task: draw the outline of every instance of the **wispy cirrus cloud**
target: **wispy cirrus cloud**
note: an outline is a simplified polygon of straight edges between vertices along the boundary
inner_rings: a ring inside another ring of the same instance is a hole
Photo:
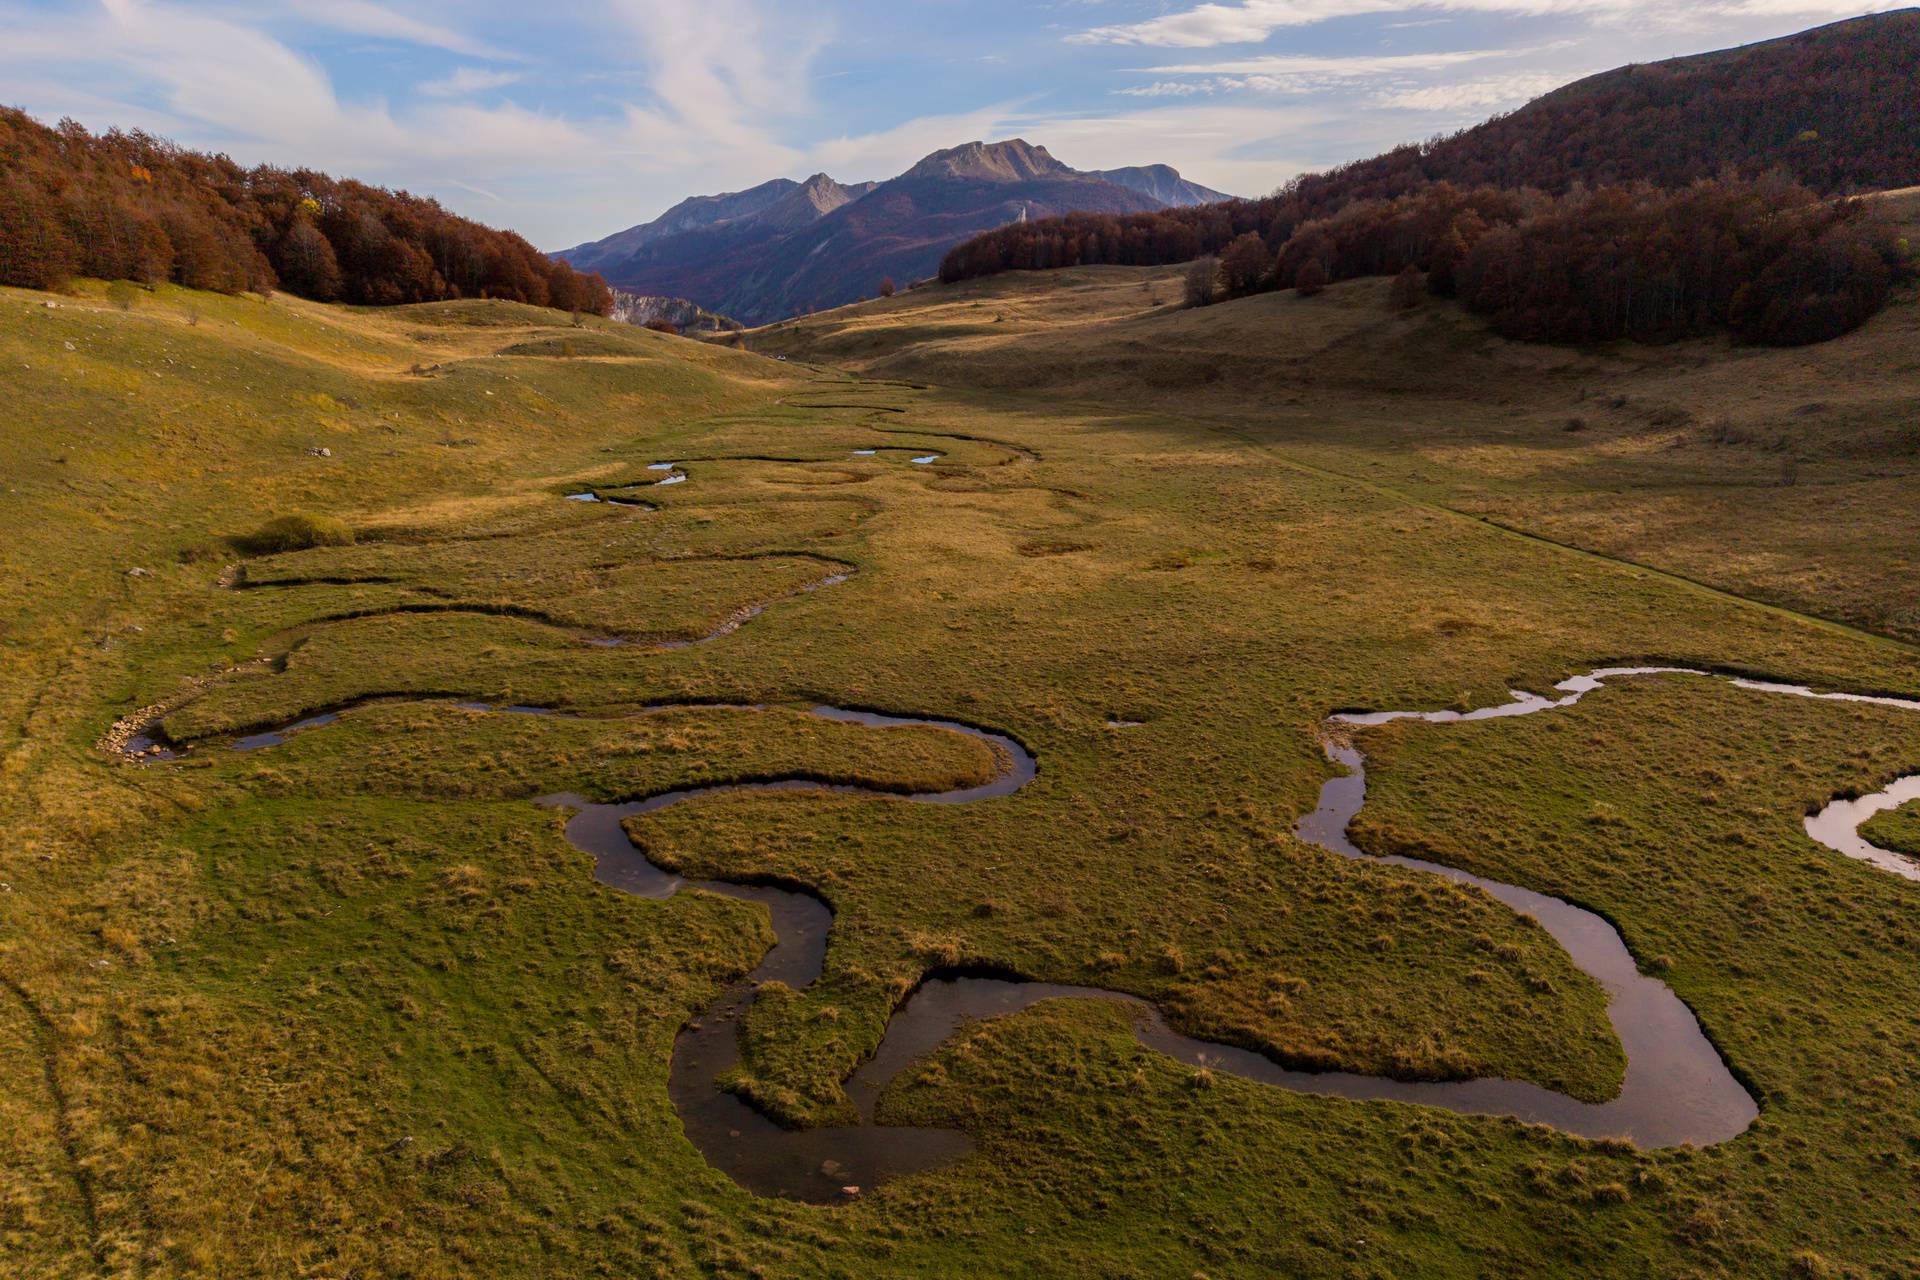
[[[461,66],[448,76],[422,82],[417,87],[417,92],[427,97],[463,97],[499,89],[521,82],[526,78],[525,73],[468,66]]]
[[[1374,104],[1388,109],[1455,114],[1470,111],[1494,109],[1529,100],[1568,83],[1570,78],[1560,72],[1515,72],[1507,75],[1405,88],[1384,89],[1373,97]]]
[[[1899,7],[1896,3],[1862,5],[1854,0],[1703,0],[1681,7],[1664,0],[1242,0],[1238,3],[1204,3],[1190,9],[1136,22],[1099,26],[1067,36],[1069,42],[1194,48],[1264,41],[1278,31],[1346,18],[1435,10],[1454,13],[1532,17],[1573,16],[1631,18],[1653,23],[1699,25],[1717,19],[1805,16],[1844,16]]]
[[[1235,93],[1278,95],[1341,94],[1371,86],[1369,101],[1377,105],[1440,111],[1513,101],[1516,96],[1531,97],[1565,80],[1561,73],[1537,71],[1485,77],[1465,82],[1446,80],[1432,84],[1432,77],[1470,64],[1536,57],[1566,47],[1561,43],[1542,46],[1382,55],[1318,56],[1285,54],[1144,67],[1147,74],[1182,77],[1115,89],[1117,95],[1144,98],[1185,98]]]
[[[1567,47],[1564,43],[1510,48],[1426,52],[1411,54],[1365,54],[1324,56],[1279,54],[1191,63],[1160,64],[1144,68],[1146,72],[1165,75],[1228,74],[1286,76],[1291,75],[1322,75],[1351,78],[1445,70],[1465,64],[1496,59],[1521,59]]]
[[[477,58],[512,61],[521,59],[523,55],[476,38],[452,26],[423,19],[368,0],[287,0],[284,11],[289,15],[332,30],[395,40]]]

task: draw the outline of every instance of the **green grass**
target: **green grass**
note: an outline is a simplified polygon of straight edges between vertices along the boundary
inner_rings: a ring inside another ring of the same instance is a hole
[[[631,824],[652,857],[700,876],[775,876],[812,886],[837,909],[822,982],[755,1008],[736,1085],[794,1123],[844,1115],[840,1085],[920,974],[958,961],[1141,993],[1181,1027],[1308,1064],[1431,1078],[1498,1072],[1604,1098],[1622,1070],[1599,991],[1530,920],[1430,877],[1331,857],[1288,834],[1328,773],[1317,727],[1336,708],[1479,705],[1605,662],[1680,661],[1853,689],[1913,689],[1920,659],[1910,647],[1467,520],[1406,483],[1358,483],[1266,434],[1141,403],[1115,409],[1022,391],[853,386],[739,352],[588,323],[594,359],[505,354],[585,341],[564,317],[483,303],[364,311],[161,293],[127,312],[0,291],[0,367],[20,371],[0,449],[9,477],[0,554],[0,1010],[7,1147],[0,1154],[0,1271],[182,1275],[1753,1275],[1908,1269],[1912,1037],[1903,883],[1823,853],[1796,828],[1805,808],[1916,765],[1920,718],[1669,682],[1611,690],[1554,717],[1370,732],[1375,790],[1361,833],[1602,909],[1692,1005],[1766,1108],[1755,1132],[1709,1152],[1648,1153],[1423,1109],[1311,1099],[1190,1072],[1138,1048],[1113,1007],[1056,1003],[967,1030],[888,1092],[884,1115],[962,1125],[981,1141],[975,1157],[829,1209],[756,1200],[710,1169],[683,1138],[664,1086],[674,1032],[757,960],[771,939],[755,907],[703,894],[646,902],[605,890],[533,797],[567,788],[606,798],[798,770],[903,790],[977,781],[992,765],[977,741],[929,730],[865,730],[797,713],[814,700],[962,720],[1016,735],[1042,770],[1017,796],[960,807],[798,793],[717,795]],[[116,766],[93,745],[118,717],[193,687],[164,727],[194,741],[375,698],[337,723],[253,755],[206,744],[175,766]],[[349,524],[358,541],[229,562],[221,540],[294,510]],[[642,493],[656,513],[563,500],[586,486],[619,492],[672,459],[692,480]],[[482,716],[445,705],[453,697],[567,707],[589,719]],[[714,642],[659,651],[646,642],[694,636],[770,600],[760,616]],[[1421,447],[1375,436],[1367,448],[1416,469]],[[761,704],[762,710],[633,711],[682,702]]]
[[[1916,1266],[1920,1253],[1898,1204],[1909,1191],[1920,1120],[1912,1101],[1920,1039],[1909,1011],[1917,997],[1909,882],[1811,846],[1800,826],[1803,813],[1841,791],[1910,771],[1920,759],[1920,716],[1883,709],[1845,709],[1681,679],[1639,682],[1594,695],[1570,710],[1520,721],[1443,727],[1396,726],[1366,735],[1376,783],[1358,825],[1362,845],[1380,851],[1410,851],[1577,901],[1615,920],[1642,967],[1661,972],[1762,1101],[1763,1117],[1751,1135],[1699,1156],[1662,1218],[1711,1208],[1720,1221],[1712,1250],[1746,1274],[1780,1274],[1803,1246],[1868,1273],[1896,1274]],[[1837,1187],[1849,1188],[1844,1211],[1832,1199]]]
[[[1910,804],[1877,816],[1861,826],[1861,834],[1871,842],[1883,848],[1920,858],[1920,804]]]

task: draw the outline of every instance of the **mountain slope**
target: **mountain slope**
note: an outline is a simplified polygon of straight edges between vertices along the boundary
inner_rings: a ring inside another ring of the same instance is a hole
[[[621,286],[637,293],[683,297],[753,325],[871,295],[884,277],[903,283],[932,274],[946,248],[973,235],[1008,223],[1077,211],[1125,214],[1157,210],[1206,192],[1164,165],[1117,171],[1127,182],[1070,168],[1039,146],[1017,139],[994,143],[972,142],[927,156],[903,174],[884,183],[843,186],[822,173],[801,184],[788,183],[749,210],[693,222],[682,214],[674,222],[685,229],[664,235],[656,231],[675,214],[560,256],[591,264]]]
[[[1235,197],[1183,178],[1178,171],[1164,164],[1091,171],[1091,175],[1150,197],[1169,207],[1181,207],[1227,201]]]
[[[1516,194],[1527,187],[1562,197],[1575,189],[1638,183],[1671,188],[1730,174],[1747,179],[1781,173],[1823,196],[1920,185],[1920,133],[1913,104],[1920,99],[1920,8],[1838,22],[1778,40],[1603,73],[1561,88],[1513,112],[1447,138],[1399,148],[1325,173],[1304,175],[1266,199],[1166,210],[1151,218],[1040,223],[1000,229],[955,247],[942,263],[942,277],[950,281],[1012,269],[1048,269],[1082,264],[1157,265],[1220,253],[1237,237],[1256,232],[1274,251],[1296,231],[1325,218],[1354,215],[1362,201],[1389,201],[1422,193],[1440,198],[1439,185]]]
[[[558,251],[552,255],[581,269],[598,270],[601,265],[622,261],[647,244],[669,236],[704,229],[753,216],[799,191],[802,184],[780,177],[742,191],[686,198],[650,222],[639,224],[605,238]]]
[[[1920,8],[1840,21],[1776,40],[1649,64],[1625,66],[1569,84],[1513,112],[1432,144],[1405,147],[1307,181],[1301,191],[1322,199],[1394,194],[1424,180],[1565,191],[1570,185],[1644,181],[1669,187],[1716,175],[1729,166],[1750,174],[1780,169],[1818,192],[1843,193],[1920,184],[1920,133],[1913,104],[1920,99]]]

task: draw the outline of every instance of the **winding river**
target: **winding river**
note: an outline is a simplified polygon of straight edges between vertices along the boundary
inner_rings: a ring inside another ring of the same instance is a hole
[[[989,782],[961,790],[906,795],[802,777],[665,792],[625,803],[601,804],[567,793],[539,801],[567,812],[565,839],[593,858],[598,880],[623,892],[663,899],[687,886],[759,904],[768,910],[777,940],[758,966],[676,1037],[669,1090],[689,1138],[714,1165],[756,1193],[817,1201],[838,1199],[891,1178],[949,1163],[971,1150],[971,1138],[955,1130],[874,1124],[877,1098],[901,1070],[945,1041],[966,1021],[1010,1013],[1056,997],[1101,999],[1129,1006],[1141,1044],[1185,1063],[1304,1093],[1363,1100],[1387,1099],[1543,1124],[1584,1137],[1627,1137],[1643,1147],[1717,1143],[1739,1135],[1757,1115],[1757,1106],[1705,1037],[1692,1013],[1665,984],[1639,971],[1618,933],[1600,916],[1549,896],[1413,858],[1379,859],[1476,887],[1538,921],[1609,995],[1608,1014],[1629,1062],[1620,1094],[1606,1103],[1583,1102],[1530,1082],[1494,1079],[1421,1083],[1348,1073],[1291,1071],[1259,1053],[1181,1035],[1141,998],[1104,989],[965,974],[936,974],[916,988],[891,1020],[878,1050],[845,1084],[861,1123],[845,1127],[796,1131],[783,1128],[716,1083],[739,1060],[738,1025],[762,982],[778,981],[801,990],[820,977],[832,918],[830,908],[812,893],[770,885],[684,879],[650,863],[625,834],[624,821],[704,796],[745,791],[835,792],[917,803],[966,804],[1010,796],[1037,776],[1035,758],[1013,738],[955,722],[816,705],[814,715],[875,728],[920,727],[967,734],[990,745],[1002,766]],[[1326,751],[1345,771],[1324,784],[1317,807],[1296,825],[1299,837],[1343,858],[1369,858],[1346,837],[1347,826],[1365,803],[1365,759],[1346,739],[1353,729],[1404,718],[1443,723],[1533,714],[1569,706],[1613,678],[1666,675],[1718,678],[1758,692],[1920,709],[1920,701],[1837,693],[1672,667],[1601,668],[1556,685],[1557,697],[1515,693],[1513,702],[1471,711],[1345,713],[1330,719]],[[1858,837],[1859,822],[1920,793],[1918,774],[1872,797],[1837,800],[1806,821],[1809,834],[1830,848],[1908,877],[1920,877],[1915,865]],[[236,749],[257,750],[337,721],[333,711],[231,742]],[[458,703],[473,712],[552,715],[548,708]]]

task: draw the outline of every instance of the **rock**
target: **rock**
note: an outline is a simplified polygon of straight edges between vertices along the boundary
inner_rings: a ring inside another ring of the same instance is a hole
[[[65,351],[66,350],[70,352],[77,351],[76,345],[72,341],[68,341],[64,342]]]
[[[838,1161],[831,1159],[823,1160],[819,1170],[825,1177],[836,1178],[844,1172],[844,1168]]]
[[[857,1185],[845,1185],[840,1188],[840,1194],[845,1198],[850,1199],[859,1197],[862,1192],[862,1188]]]
[[[330,448],[324,447],[309,447],[306,452],[312,456],[324,458],[330,458],[332,455]]]
[[[153,576],[150,570],[137,566],[129,568],[126,572],[128,577],[143,578]]]

